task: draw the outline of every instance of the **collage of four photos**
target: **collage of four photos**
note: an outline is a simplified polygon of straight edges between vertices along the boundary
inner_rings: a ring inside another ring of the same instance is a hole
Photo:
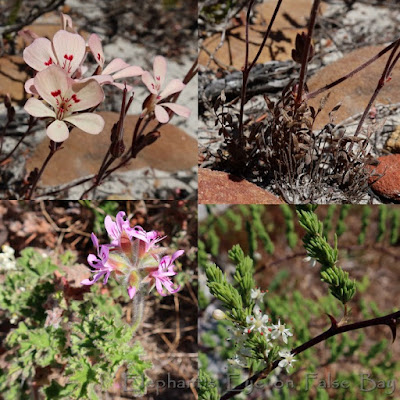
[[[0,400],[129,400],[247,400],[367,400],[400,399],[400,351],[398,335],[400,320],[400,5],[397,0],[158,0],[146,3],[135,0],[0,0]]]

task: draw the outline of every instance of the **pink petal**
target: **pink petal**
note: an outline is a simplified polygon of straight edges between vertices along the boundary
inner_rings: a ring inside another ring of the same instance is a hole
[[[38,93],[34,85],[34,78],[31,78],[27,80],[24,85],[25,91],[30,94],[33,94],[38,95]]]
[[[160,280],[156,279],[156,288],[158,292],[161,296],[165,297],[167,295],[164,292],[163,287]]]
[[[126,68],[125,68],[113,75],[113,78],[116,79],[122,78],[129,77],[139,76],[143,74],[143,72],[144,72],[142,68],[138,66],[130,66]]]
[[[71,17],[65,14],[61,13],[61,25],[63,30],[67,30],[67,28],[70,28],[70,30],[74,30],[75,31],[73,28],[73,25]]]
[[[128,294],[131,299],[135,296],[136,292],[136,287],[129,287],[128,290]]]
[[[161,105],[165,107],[169,108],[175,113],[183,117],[187,118],[190,116],[191,112],[192,111],[188,108],[181,105],[179,105],[175,103],[162,103]]]
[[[179,257],[184,253],[184,250],[180,250],[176,251],[172,256],[171,259],[171,264]]]
[[[73,83],[71,88],[65,93],[65,97],[73,99],[70,103],[71,106],[69,110],[71,112],[86,110],[97,105],[104,100],[104,93],[99,83],[95,80],[91,79],[91,80],[84,82],[77,82]]]
[[[41,97],[55,108],[56,108],[57,104],[57,98],[60,94],[64,94],[68,89],[70,83],[66,74],[64,70],[54,64],[46,69],[40,72],[35,76],[34,81],[36,89]]]
[[[26,112],[35,117],[51,117],[55,118],[56,116],[55,112],[49,108],[41,101],[36,98],[31,97],[33,98],[29,98],[25,104],[24,108]]]
[[[99,248],[99,244],[97,236],[93,233],[91,235],[91,239],[93,244],[97,249]]]
[[[174,80],[170,81],[163,91],[160,93],[159,100],[163,99],[167,97],[172,94],[182,91],[185,87],[186,85],[181,81],[177,79],[172,79]]]
[[[86,46],[84,38],[78,34],[68,32],[64,30],[59,30],[54,36],[53,40],[53,44],[54,50],[59,62],[59,64],[68,74],[70,76],[76,71],[82,62],[86,52]]]
[[[39,38],[40,36],[38,35],[34,32],[27,28],[23,29],[22,28],[19,32],[18,30],[18,35],[23,38],[26,42],[27,43],[31,44],[34,40]]]
[[[153,67],[154,78],[157,83],[161,88],[165,80],[167,68],[167,63],[165,58],[161,56],[156,56],[154,60]]]
[[[167,123],[169,120],[169,115],[167,111],[160,105],[156,105],[155,108],[155,115],[157,119],[160,123]]]
[[[95,281],[91,281],[90,279],[86,279],[82,281],[81,280],[81,285],[91,285],[95,283]]]
[[[143,82],[151,93],[156,94],[158,94],[158,92],[156,88],[156,84],[153,78],[149,72],[147,71],[145,71],[142,75],[141,77]]]
[[[104,54],[99,36],[96,34],[91,34],[88,41],[88,45],[97,63],[102,67],[103,67],[105,58],[104,59]]]
[[[122,69],[129,67],[130,65],[125,62],[120,58],[115,58],[117,59],[113,59],[106,67],[103,71],[102,74],[107,74],[109,75],[121,70]]]
[[[50,65],[57,64],[57,60],[53,52],[52,47],[50,40],[43,38],[39,38],[34,40],[32,44],[25,48],[23,52],[23,57],[26,63],[30,66],[37,71],[41,71],[45,69]]]
[[[74,125],[83,131],[90,134],[99,134],[103,130],[104,126],[104,119],[100,115],[92,113],[82,113],[80,114],[76,114],[68,116],[64,120]]]
[[[117,225],[108,214],[105,218],[104,223],[104,225],[109,236],[113,239],[118,239],[119,237],[119,231]]]
[[[69,130],[67,126],[64,122],[59,120],[56,120],[50,124],[47,128],[46,133],[49,138],[55,142],[62,142],[66,140],[69,136]]]
[[[89,77],[81,79],[75,79],[76,84],[77,83],[81,83],[86,82],[92,79],[93,80],[97,81],[100,85],[108,84],[112,84],[113,82],[113,77],[110,75],[94,75]]]
[[[112,85],[122,90],[124,90],[126,86],[127,92],[129,92],[133,90],[133,86],[129,85],[125,85],[125,83],[122,83],[112,82]]]

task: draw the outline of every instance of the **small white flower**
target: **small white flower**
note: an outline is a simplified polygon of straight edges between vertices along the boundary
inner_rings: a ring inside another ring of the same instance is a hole
[[[246,322],[249,326],[244,330],[245,333],[249,333],[251,332],[255,329],[257,329],[262,336],[264,333],[268,333],[268,327],[265,325],[268,323],[269,319],[268,315],[264,314],[263,316],[261,309],[258,305],[256,305],[253,310],[254,317],[253,315],[251,315],[246,317]]]
[[[3,245],[2,248],[3,253],[0,253],[0,271],[16,270],[16,261],[14,255],[15,251],[11,247],[7,245]]]
[[[294,355],[289,352],[290,351],[285,350],[279,352],[279,356],[283,358],[279,363],[278,366],[282,368],[286,368],[286,371],[289,372],[289,368],[293,367],[292,363],[296,362],[297,360],[294,359]]]
[[[308,262],[310,262],[312,268],[313,267],[316,265],[317,261],[309,256],[307,258],[306,256],[303,260],[303,261]]]
[[[255,289],[251,289],[251,299],[252,299],[256,302],[262,301],[265,294],[265,292],[262,292],[259,287]]]
[[[272,327],[271,338],[274,339],[279,338],[277,337],[282,336],[284,343],[287,343],[287,337],[294,335],[288,330],[290,329],[285,329],[285,325],[283,323],[282,326],[279,319],[277,325],[272,325]]]
[[[3,245],[2,248],[3,253],[11,257],[14,256],[15,252],[15,250],[11,247],[7,245]]]

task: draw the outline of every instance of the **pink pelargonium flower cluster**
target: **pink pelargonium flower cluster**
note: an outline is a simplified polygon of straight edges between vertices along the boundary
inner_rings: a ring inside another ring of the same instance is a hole
[[[19,33],[27,40],[32,42],[23,52],[24,61],[37,72],[36,76],[25,83],[25,89],[28,93],[39,96],[30,98],[25,105],[25,109],[30,115],[40,118],[50,118],[54,120],[47,128],[47,134],[54,142],[63,142],[69,137],[68,123],[73,125],[90,134],[98,134],[104,129],[104,119],[90,111],[86,113],[77,113],[84,110],[89,110],[101,103],[104,99],[103,85],[110,84],[122,89],[133,90],[132,86],[116,81],[118,79],[142,76],[143,81],[151,93],[143,107],[143,115],[154,111],[159,122],[166,123],[170,119],[165,107],[180,115],[186,117],[190,116],[190,110],[174,103],[162,102],[168,95],[182,91],[185,86],[180,80],[172,80],[160,94],[160,89],[165,79],[166,71],[166,60],[161,56],[157,56],[154,62],[154,80],[149,72],[145,72],[141,67],[129,65],[120,58],[113,59],[105,66],[105,57],[99,35],[91,34],[87,43],[83,37],[77,33],[73,26],[71,18],[61,13],[61,29],[54,36],[52,41],[46,38],[40,37],[28,30],[24,30]],[[88,53],[92,54],[98,66],[93,75],[84,77],[89,68],[84,63]]]
[[[160,248],[158,244],[165,237],[160,237],[156,231],[147,232],[140,226],[131,227],[129,219],[125,219],[125,212],[121,211],[117,214],[115,223],[109,215],[105,219],[105,227],[111,240],[111,244],[99,245],[96,235],[92,232],[92,241],[97,250],[97,256],[91,253],[88,257],[88,263],[94,270],[93,279],[85,279],[80,283],[84,285],[92,285],[104,276],[103,284],[106,284],[111,274],[115,275],[116,279],[126,286],[130,298],[132,299],[138,291],[148,284],[152,287],[154,283],[159,294],[165,296],[169,293],[175,293],[180,289],[180,285],[175,285],[171,279],[176,273],[174,269],[174,261],[183,254],[183,250],[176,251],[172,256],[168,255],[161,257],[160,255],[164,249]]]

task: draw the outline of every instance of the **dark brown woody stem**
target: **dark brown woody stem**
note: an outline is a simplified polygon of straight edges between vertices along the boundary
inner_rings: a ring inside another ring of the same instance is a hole
[[[394,341],[396,337],[396,325],[400,317],[400,309],[399,311],[380,317],[345,325],[339,326],[334,323],[332,323],[331,327],[326,331],[292,350],[291,352],[293,355],[297,355],[314,346],[336,335],[368,327],[382,325],[386,325],[390,327]],[[219,400],[227,400],[239,394],[247,387],[256,383],[258,380],[263,379],[273,370],[277,368],[280,361],[280,359],[276,359],[272,365],[261,371],[255,374],[241,384],[223,395]]]

